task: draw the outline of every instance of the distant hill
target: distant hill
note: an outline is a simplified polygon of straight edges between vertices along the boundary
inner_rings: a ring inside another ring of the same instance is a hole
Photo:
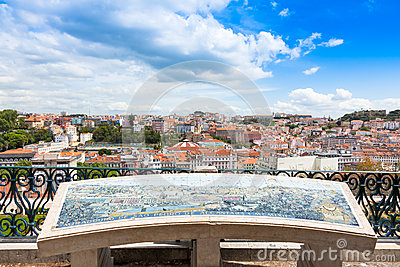
[[[354,111],[356,112],[346,114],[338,119],[340,121],[348,121],[357,120],[368,121],[373,120],[377,118],[380,118],[386,120],[392,120],[399,119],[400,117],[400,110],[397,110],[391,111],[387,114],[386,115],[386,110],[368,110],[364,111]]]
[[[388,115],[385,117],[389,120],[393,120],[398,119],[400,118],[400,110],[393,110],[395,111],[390,111]]]

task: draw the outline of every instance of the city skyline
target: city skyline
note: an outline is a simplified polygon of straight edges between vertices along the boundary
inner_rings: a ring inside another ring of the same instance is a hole
[[[18,112],[22,115],[23,114],[30,116],[44,115],[46,116],[50,115],[69,116],[88,116],[86,117],[109,116],[113,117],[116,116],[127,116],[132,115],[142,117],[157,117],[161,118],[171,116],[185,117],[193,115],[197,113],[210,114],[218,114],[229,117],[237,117],[256,116],[260,116],[260,114],[233,114],[214,111],[207,111],[198,109],[184,113],[174,113],[164,114],[150,113],[146,114],[126,113],[97,113],[97,114],[82,112],[78,112],[80,111],[70,113],[65,111],[55,112],[46,112],[24,111],[16,110]],[[294,112],[294,113],[281,112],[277,111],[270,114],[264,116],[269,116],[273,117],[279,115],[283,115],[286,117],[303,115],[304,116],[309,116],[313,118],[325,118],[334,120],[338,120],[346,115],[354,114],[358,112],[379,111],[385,111],[387,115],[390,112],[394,112],[400,109],[389,110],[385,109],[376,110],[372,109],[361,109],[339,115],[338,117],[334,117],[330,115],[324,115],[320,117],[318,116],[314,116],[309,113],[298,113]],[[15,110],[15,109],[10,108],[10,110]]]
[[[288,1],[193,1],[183,4],[177,1],[158,2],[154,5],[146,5],[140,1],[126,2],[71,1],[67,2],[19,1],[0,1],[0,22],[3,26],[0,31],[2,50],[0,54],[0,109],[13,108],[23,111],[52,112],[67,111],[71,113],[82,112],[96,114],[120,114],[126,111],[135,92],[147,79],[170,65],[191,60],[208,60],[224,63],[238,69],[254,81],[264,96],[272,112],[298,113],[335,117],[360,109],[382,109],[393,110],[399,107],[399,43],[398,27],[400,23],[396,16],[400,8],[400,4],[395,1],[338,1],[334,4],[311,0],[306,2]],[[171,91],[155,109],[163,115],[193,99],[210,109],[219,107],[222,102],[238,114],[247,114],[241,100],[222,87],[190,84]],[[202,75],[207,78],[220,75],[215,69]]]

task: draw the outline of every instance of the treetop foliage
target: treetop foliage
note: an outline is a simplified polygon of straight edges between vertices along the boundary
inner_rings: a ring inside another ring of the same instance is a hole
[[[366,121],[375,120],[376,118],[380,118],[384,120],[392,120],[399,119],[400,117],[400,110],[395,110],[391,111],[387,114],[386,115],[386,110],[366,110],[364,111],[357,111],[350,113],[346,114],[340,118],[339,117],[339,121],[346,121],[359,120]]]
[[[49,142],[52,141],[52,136],[47,129],[26,129],[25,121],[21,118],[18,118],[18,113],[14,110],[7,109],[0,112],[0,151],[11,149],[22,148],[23,146],[41,141]]]

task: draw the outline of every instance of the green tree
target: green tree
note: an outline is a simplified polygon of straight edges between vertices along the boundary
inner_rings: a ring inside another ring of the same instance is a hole
[[[95,162],[91,164],[84,162],[85,163],[79,162],[78,161],[77,167],[86,167],[101,168],[105,168],[107,167],[105,163],[99,162]],[[107,171],[108,170],[92,170],[94,171],[90,171],[88,177],[90,179],[97,178],[101,178],[103,177],[103,173]],[[116,171],[108,171],[106,176],[109,177],[119,176],[118,172]]]
[[[356,167],[356,171],[384,171],[384,169],[381,162],[371,160],[369,157],[365,157]]]
[[[30,161],[24,160],[20,160],[14,165],[17,166],[32,166],[32,162]]]
[[[27,129],[28,127],[28,126],[25,121],[25,119],[21,117],[22,118],[18,118],[18,127],[21,129]]]
[[[31,167],[32,165],[31,161],[24,160],[20,160],[14,165],[17,166],[22,166]],[[18,172],[18,174],[23,175],[25,175],[26,178],[29,172],[28,170],[24,169],[20,169]]]
[[[81,128],[80,132],[83,133],[89,133],[93,132],[93,129],[90,128],[86,126],[85,126]]]
[[[34,129],[30,132],[31,134],[33,139],[32,143],[38,143],[39,141],[50,142],[52,141],[52,136],[49,132],[48,130],[44,129]]]
[[[257,123],[258,122],[256,118],[253,118],[249,119],[245,119],[241,122],[244,124],[250,124]]]
[[[2,135],[0,135],[0,151],[6,150],[5,149],[6,146],[5,141]]]
[[[390,120],[394,120],[400,118],[400,110],[392,110],[394,111],[390,111],[387,116],[386,119]]]
[[[161,143],[165,146],[169,147],[172,146],[180,141],[179,134],[174,132],[168,132],[170,133],[166,133],[161,136]]]
[[[89,165],[90,167],[105,168],[107,167],[105,163],[99,162],[95,162]]]
[[[18,128],[18,115],[17,111],[8,109],[1,111],[0,112],[0,131],[8,131]]]
[[[102,156],[103,155],[111,155],[112,153],[112,151],[108,149],[104,148],[103,148],[99,150],[98,154]]]
[[[89,167],[89,164],[87,163],[82,162],[78,162],[77,165],[77,167]]]
[[[17,111],[9,109],[5,109],[7,110],[0,111],[0,119],[2,119],[8,122],[8,125],[9,129],[14,129],[17,125],[18,114]]]
[[[123,139],[125,143],[144,143],[145,138],[144,133],[144,131],[135,131],[131,128],[124,128],[120,131],[122,131]]]
[[[18,132],[9,132],[4,134],[3,136],[5,143],[7,143],[8,144],[6,149],[14,149],[22,147],[23,147],[26,143],[27,145],[29,140],[27,135],[17,131]]]
[[[0,131],[8,131],[10,129],[10,125],[8,121],[6,119],[0,118]]]
[[[122,136],[121,131],[119,127],[116,127],[107,123],[103,123],[103,124],[93,131],[93,138],[95,142],[104,142],[117,143],[121,143],[122,141]]]
[[[18,118],[18,113],[14,110],[4,110],[0,112],[0,132],[4,132],[0,137],[0,150],[13,149],[22,147],[27,144],[36,143],[40,141],[44,141],[48,142],[52,140],[52,136],[47,130],[43,129],[33,129],[29,131],[27,130],[27,126],[23,118]]]
[[[146,126],[145,129],[145,143],[148,144],[157,144],[161,142],[161,137],[160,133],[157,132],[152,129],[152,127],[148,126]]]

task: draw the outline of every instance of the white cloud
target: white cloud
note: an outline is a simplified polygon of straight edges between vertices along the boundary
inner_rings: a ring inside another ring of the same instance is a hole
[[[310,75],[314,74],[318,71],[320,67],[318,66],[314,67],[313,67],[309,69],[303,71],[304,74],[306,75]]]
[[[327,42],[323,42],[320,44],[318,45],[322,46],[329,47],[334,47],[340,45],[344,43],[344,40],[343,39],[339,39],[333,38],[331,39]]]
[[[278,4],[277,2],[273,1],[271,1],[270,3],[274,9],[275,8],[276,8]]]
[[[7,21],[3,18],[2,22],[6,23],[7,27],[12,29],[13,33],[8,33],[5,28],[0,29],[0,44],[3,48],[0,52],[0,73],[7,73],[7,76],[0,76],[0,107],[5,108],[12,108],[29,112],[58,112],[64,110],[71,112],[87,112],[90,105],[92,113],[109,113],[106,103],[130,99],[136,86],[153,72],[152,68],[141,61],[130,59],[123,60],[84,55],[79,51],[90,48],[107,53],[110,48],[104,45],[92,43],[75,38],[67,34],[54,31],[44,32],[39,34],[30,32],[22,25],[13,23],[11,19]],[[112,51],[119,52],[118,48]]]
[[[116,103],[111,103],[107,105],[108,109],[112,111],[114,111],[125,112],[127,109],[128,108],[128,104],[125,102],[114,102]]]
[[[400,108],[400,98],[392,98],[372,100],[364,98],[353,98],[351,91],[344,89],[336,89],[335,94],[327,93],[329,94],[320,93],[311,88],[306,88],[304,89],[295,89],[289,93],[289,101],[277,101],[273,107],[273,110],[277,112],[294,113],[302,113],[311,114],[315,116],[329,116],[338,117],[343,115],[343,114],[357,110],[366,109],[381,109],[392,110]]]
[[[314,41],[321,38],[321,33],[315,32],[316,33],[311,33],[313,34],[309,37],[303,40],[299,40],[299,47],[305,47],[311,49],[315,49],[316,47],[314,43]]]
[[[340,100],[351,99],[352,97],[352,93],[349,91],[345,89],[336,89],[336,94],[334,98],[336,100]]]
[[[283,9],[279,14],[279,16],[286,17],[290,15],[289,9],[287,8]]]
[[[213,17],[212,12],[222,10],[229,4],[230,0],[205,1],[195,0],[184,1],[176,0],[159,1],[151,7],[144,2],[139,0],[127,2],[120,0],[109,2],[104,2],[100,5],[92,0],[85,1],[53,2],[49,3],[43,0],[33,1],[18,0],[19,7],[35,15],[33,20],[39,22],[56,20],[58,23],[53,23],[58,29],[65,30],[72,35],[91,41],[126,47],[133,50],[134,54],[153,65],[170,64],[185,60],[202,59],[206,58],[222,61],[237,67],[255,79],[272,76],[267,64],[274,60],[287,57],[293,59],[310,52],[315,46],[310,38],[300,39],[298,45],[290,48],[288,44],[278,35],[263,31],[253,34],[237,33],[223,25]],[[90,13],[80,12],[64,14],[64,10],[88,10],[94,10]],[[281,11],[282,16],[291,15],[288,8]],[[115,36],[110,35],[109,29],[115,30]],[[42,13],[42,19],[38,19],[36,13]],[[147,34],[144,42],[143,32]],[[276,5],[276,1],[272,1],[271,5]],[[88,22],[83,25],[82,21]]]
[[[308,106],[318,105],[322,105],[328,102],[332,99],[333,95],[329,94],[325,95],[320,93],[315,92],[312,88],[308,88],[304,89],[298,89],[294,90],[289,93],[289,96],[292,102],[295,103]]]
[[[15,78],[14,77],[6,76],[0,76],[0,83],[9,83],[15,81]]]
[[[312,33],[309,37],[305,39],[301,39],[297,40],[299,45],[290,50],[291,58],[291,59],[301,57],[299,56],[305,55],[316,49],[317,44],[316,46],[315,41],[321,38],[321,33],[315,32],[316,33]]]
[[[108,107],[116,108],[111,103],[119,103],[131,98],[136,87],[157,70],[171,64],[187,60],[206,59],[219,61],[235,66],[254,79],[272,77],[268,64],[298,58],[316,48],[320,33],[314,33],[308,38],[298,40],[297,45],[289,45],[286,37],[267,31],[252,33],[238,32],[220,23],[211,13],[228,7],[230,0],[190,0],[186,1],[174,0],[157,1],[153,6],[141,0],[127,1],[120,0],[99,2],[92,0],[51,1],[43,0],[32,1],[17,0],[0,6],[0,94],[5,96],[0,98],[0,103],[8,107],[26,111],[44,112],[66,110],[70,112],[82,112],[90,105],[93,113],[108,112]],[[24,90],[31,92],[28,97],[16,94]]]

